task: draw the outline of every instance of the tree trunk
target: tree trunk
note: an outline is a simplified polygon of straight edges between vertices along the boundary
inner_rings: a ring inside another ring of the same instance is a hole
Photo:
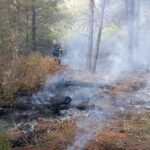
[[[17,0],[16,3],[17,7],[16,5],[17,11],[17,35],[18,33],[16,42],[15,44],[17,45],[18,52],[20,50],[20,46],[19,42],[20,44],[21,30],[21,5],[19,1]]]
[[[138,57],[139,52],[139,45],[140,39],[139,41],[140,31],[140,14],[141,4],[141,0],[137,0],[136,14],[135,30],[135,48],[137,56],[138,58],[139,56]]]
[[[102,8],[101,12],[100,16],[101,14],[100,20],[99,29],[97,37],[96,45],[94,57],[93,61],[94,59],[93,66],[93,70],[92,70],[94,74],[96,71],[96,67],[99,51],[99,50],[101,42],[101,37],[102,33],[103,25],[104,11],[106,3],[106,0],[103,0],[102,4]]]
[[[37,46],[36,43],[37,45],[36,40],[36,15],[35,4],[35,0],[32,0],[32,50],[36,51],[37,50]]]
[[[19,35],[21,31],[21,26],[20,17],[21,9],[20,2],[19,1],[15,1],[17,2],[17,17],[18,27],[18,31]]]
[[[94,0],[90,0],[90,24],[89,33],[88,42],[88,46],[87,61],[87,68],[90,72],[91,70],[92,56],[93,41],[93,36],[94,24],[94,20],[93,22],[94,18]]]
[[[26,49],[28,52],[29,48],[29,1],[27,0],[26,11]]]
[[[129,0],[128,4],[129,10],[128,26],[128,28],[129,32],[128,30],[129,42],[129,51],[128,53],[129,57],[129,61],[128,59],[129,63],[133,63],[134,49],[135,34],[135,0]]]

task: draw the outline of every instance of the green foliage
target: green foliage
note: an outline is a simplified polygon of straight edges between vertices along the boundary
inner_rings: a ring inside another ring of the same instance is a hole
[[[0,128],[0,150],[10,150],[9,136],[7,132],[1,127]]]
[[[35,9],[36,17],[35,23],[36,29],[36,38],[37,48],[39,51],[43,51],[47,49],[51,49],[52,44],[52,40],[55,39],[61,40],[64,32],[68,27],[69,20],[67,19],[68,13],[67,9],[66,4],[64,1],[58,0],[25,0],[1,0],[0,3],[0,13],[1,11],[0,20],[1,24],[0,29],[0,51],[2,54],[14,51],[14,50],[16,46],[20,41],[19,48],[20,53],[24,54],[29,53],[32,49],[33,43],[32,39],[33,29],[33,22],[32,18],[33,8]],[[68,18],[71,19],[71,17]],[[12,39],[13,36],[13,41]]]
[[[44,113],[49,116],[51,116],[53,113],[54,112],[50,109],[44,109]]]
[[[109,27],[105,27],[103,30],[103,34],[107,36],[112,36],[117,32],[118,28],[118,26],[116,24],[112,23]]]
[[[39,51],[43,54],[50,54],[50,50],[52,50],[52,40],[56,39],[60,41],[64,38],[65,32],[68,28],[71,17],[69,17],[68,8],[65,1],[59,0],[0,0],[0,24],[1,22],[0,29],[0,101],[7,100],[12,102],[15,98],[18,92],[33,92],[37,90],[43,80],[46,76],[55,72],[58,68],[58,66],[54,59],[50,59],[50,57],[44,57],[38,53],[33,53],[33,26],[33,15],[35,10],[35,28],[36,48],[39,53]]]
[[[40,84],[43,77],[56,71],[58,66],[54,60],[48,57],[44,57],[38,53],[32,53],[34,40],[33,39],[33,13],[35,10],[35,30],[36,46],[37,50],[44,54],[50,54],[50,50],[52,50],[52,40],[55,39],[61,40],[69,24],[67,7],[65,2],[61,0],[4,0],[0,0],[0,24],[0,60],[0,100],[9,100],[13,101],[18,91],[28,92],[28,91],[32,92],[36,90]],[[15,59],[14,55],[18,55]]]

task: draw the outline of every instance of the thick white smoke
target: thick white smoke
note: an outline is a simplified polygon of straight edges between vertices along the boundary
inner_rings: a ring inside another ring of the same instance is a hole
[[[114,1],[108,0],[105,10],[104,21],[104,26],[102,35],[102,39],[99,52],[99,60],[97,64],[97,73],[99,74],[100,71],[105,71],[107,68],[107,74],[105,74],[106,78],[113,80],[117,79],[123,72],[127,72],[132,70],[136,68],[145,67],[145,68],[150,66],[150,62],[148,58],[150,57],[150,46],[149,42],[150,34],[150,30],[149,26],[150,22],[149,12],[150,3],[146,0],[141,2],[140,21],[139,31],[138,32],[140,40],[139,41],[139,51],[135,48],[133,52],[133,56],[132,57],[133,61],[130,61],[129,58],[132,54],[128,49],[128,27],[127,12],[124,0],[116,0]],[[87,48],[88,31],[87,28],[88,24],[78,30],[72,29],[73,35],[66,39],[65,44],[65,49],[67,49],[67,53],[64,57],[64,63],[66,63],[72,68],[84,70],[86,66]],[[97,36],[98,29],[95,26],[94,33],[94,38],[93,55],[95,48],[95,43]],[[99,4],[96,6],[98,11],[101,9],[101,5]],[[105,68],[103,68],[101,59],[103,60],[103,64],[105,64]],[[95,11],[96,17],[94,18],[98,18],[97,13],[99,12]],[[137,19],[135,15],[135,20]],[[82,23],[78,26],[80,27]],[[95,20],[98,22],[98,19]],[[136,32],[135,35],[136,37]]]
[[[127,75],[135,69],[144,68],[150,68],[150,46],[149,42],[150,36],[150,15],[149,17],[150,11],[150,4],[148,0],[141,1],[140,21],[139,24],[140,24],[138,33],[135,33],[135,37],[139,33],[139,51],[135,48],[132,55],[128,49],[128,27],[127,12],[124,0],[109,0],[106,6],[104,18],[104,29],[102,34],[102,38],[100,47],[99,58],[97,65],[97,71],[94,77],[96,77],[97,81],[104,82],[104,80],[107,82],[111,82],[116,80],[121,77],[123,77]],[[66,42],[66,47],[68,51],[64,57],[64,62],[68,64],[70,68],[80,69],[81,71],[85,71],[86,62],[87,46],[87,42],[88,32],[84,30],[75,34],[77,35],[72,37]],[[67,150],[79,150],[83,149],[86,144],[95,136],[99,133],[103,126],[103,122],[107,117],[102,113],[104,112],[96,109],[87,112],[92,121],[88,121],[80,119],[77,123],[77,127],[86,129],[82,134],[78,133],[72,146],[69,146]],[[97,28],[95,28],[94,35],[94,44],[93,53],[94,53],[96,37],[97,37]],[[107,114],[109,119],[113,113],[113,112]],[[133,61],[129,61],[129,57],[131,54]],[[103,101],[105,99],[97,99],[96,102]],[[84,34],[85,36],[81,36],[80,33]],[[100,5],[96,8],[100,9]],[[89,129],[90,124],[92,127]],[[93,122],[96,125],[92,125]],[[92,103],[95,104],[95,101]],[[137,19],[135,16],[135,20]],[[116,26],[116,30],[114,29]],[[97,120],[94,116],[96,116]]]
[[[97,71],[95,75],[89,75],[86,71],[86,62],[88,35],[87,25],[77,30],[77,27],[72,29],[73,35],[66,38],[65,42],[64,47],[67,50],[63,58],[62,62],[68,65],[71,71],[70,73],[74,76],[76,80],[92,82],[101,83],[110,83],[115,81],[119,78],[127,75],[136,68],[144,67],[145,68],[150,68],[150,46],[149,42],[150,36],[150,21],[149,17],[150,11],[150,4],[148,0],[143,0],[141,3],[141,7],[139,35],[140,40],[139,51],[134,50],[133,58],[134,62],[128,60],[131,53],[128,49],[128,24],[125,4],[125,0],[108,0],[105,11],[104,20],[104,25],[101,42],[98,62],[97,65]],[[91,140],[102,130],[104,122],[108,119],[115,115],[115,108],[110,107],[111,100],[107,98],[97,89],[87,88],[80,88],[74,88],[71,90],[65,91],[64,95],[65,94],[73,99],[72,105],[77,105],[83,102],[87,102],[90,106],[94,106],[94,108],[92,107],[86,111],[86,115],[77,121],[77,128],[82,130],[77,130],[76,137],[72,145],[68,146],[67,150],[82,150],[88,143]],[[51,81],[60,82],[63,80],[67,80],[67,75],[65,76],[58,75],[57,77],[52,79],[50,77],[45,83],[44,90],[35,95],[36,99],[38,96],[40,100],[44,101],[46,96],[50,97],[52,94],[49,90],[49,86],[51,83]],[[98,30],[95,27],[94,32],[94,41],[93,54],[94,52],[96,39]],[[50,88],[57,91],[57,87]],[[101,5],[98,5],[97,8],[99,10]],[[73,5],[69,6],[73,8]],[[75,70],[75,73],[72,71]],[[95,17],[98,18],[98,16]]]

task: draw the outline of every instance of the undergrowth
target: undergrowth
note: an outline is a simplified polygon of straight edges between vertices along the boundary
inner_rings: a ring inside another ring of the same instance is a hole
[[[1,127],[0,128],[0,150],[10,150],[9,136],[7,132]]]
[[[60,69],[62,66],[57,63],[54,59],[49,57],[50,56],[44,57],[38,53],[31,53],[31,54],[25,57],[26,56],[20,56],[14,55],[14,56],[10,65],[7,64],[7,60],[3,60],[1,59],[0,61],[4,61],[2,62],[0,62],[0,71],[1,69],[0,76],[0,102],[2,102],[4,100],[8,102],[14,99],[16,95],[21,94],[29,94],[34,92],[38,90],[38,89],[44,81],[45,77],[53,74],[57,71],[56,70]]]

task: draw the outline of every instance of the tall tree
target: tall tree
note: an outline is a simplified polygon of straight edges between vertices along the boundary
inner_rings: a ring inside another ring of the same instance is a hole
[[[128,47],[129,45],[128,51],[129,49],[128,56],[129,54],[128,60],[130,64],[132,60],[133,63],[134,48],[135,34],[135,0],[126,0],[126,5],[128,17],[128,45],[129,43]]]
[[[105,10],[106,0],[103,0],[102,5],[102,7],[100,16],[99,29],[97,37],[96,45],[94,57],[93,62],[94,60],[93,65],[93,70],[92,70],[94,74],[96,71],[96,67],[99,51],[99,50],[101,42],[101,38],[103,26],[104,11]]]
[[[29,50],[29,0],[26,0],[26,4],[25,8],[26,14],[26,49]]]
[[[137,2],[136,6],[136,10],[135,17],[136,15],[135,24],[135,49],[138,55],[139,53],[139,45],[140,39],[139,41],[140,33],[140,19],[141,5],[141,0],[137,0],[136,2]]]
[[[67,11],[70,9],[64,1],[60,0],[0,0],[0,23],[1,21],[0,28],[0,53],[6,54],[7,56],[8,54],[11,59],[12,51],[17,45],[17,43],[20,43],[19,48],[19,53],[26,54],[30,51],[33,50],[37,50],[45,54],[48,54],[49,52],[50,47],[52,47],[52,39],[55,38],[62,39],[62,36],[59,35],[64,31],[68,30],[67,26],[69,26],[72,22],[72,18],[69,12]],[[10,39],[14,34],[18,34],[18,37],[15,39],[13,45]],[[65,27],[63,26],[66,25]]]
[[[21,31],[21,5],[20,1],[16,0],[16,4],[17,12],[17,17],[18,29],[18,33],[22,32]]]
[[[94,0],[90,0],[90,25],[89,30],[88,45],[87,60],[87,68],[90,72],[91,71],[92,65],[92,56],[93,42],[93,37],[94,23]]]
[[[32,0],[32,50],[35,50],[36,52],[37,48],[36,37],[36,5],[35,7],[36,0]]]

